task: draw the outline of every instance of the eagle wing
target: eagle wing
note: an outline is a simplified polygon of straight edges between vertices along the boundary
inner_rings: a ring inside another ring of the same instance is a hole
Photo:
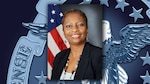
[[[145,46],[150,45],[150,25],[146,24],[130,24],[126,26],[120,30],[120,34],[121,40],[117,41],[113,40],[107,42],[105,42],[109,44],[104,44],[104,71],[107,70],[109,71],[108,78],[109,76],[108,81],[109,79],[108,83],[116,83],[118,84],[119,82],[119,76],[121,77],[120,73],[119,75],[119,70],[117,66],[118,64],[131,62],[136,59],[139,54],[140,50],[145,47]],[[127,78],[126,79],[127,81]]]

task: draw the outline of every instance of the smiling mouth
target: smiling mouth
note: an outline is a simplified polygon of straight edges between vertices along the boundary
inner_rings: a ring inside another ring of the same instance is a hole
[[[79,35],[72,35],[72,38],[79,38],[81,36]]]

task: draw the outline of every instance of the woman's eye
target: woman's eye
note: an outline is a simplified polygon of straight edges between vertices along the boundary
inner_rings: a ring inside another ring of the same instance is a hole
[[[78,26],[79,27],[83,27],[85,25],[83,23],[79,23]]]
[[[66,28],[71,28],[73,26],[71,25],[66,25]]]

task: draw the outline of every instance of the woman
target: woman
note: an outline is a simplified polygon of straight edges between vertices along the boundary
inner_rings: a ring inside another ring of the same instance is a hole
[[[102,61],[101,57],[102,53],[102,52],[101,48],[94,46],[87,42],[86,41],[87,36],[88,32],[87,18],[85,14],[81,11],[76,9],[71,9],[65,13],[63,18],[62,21],[63,28],[64,34],[70,45],[70,48],[62,51],[56,55],[53,66],[52,75],[52,80],[75,80],[92,79],[101,79]]]

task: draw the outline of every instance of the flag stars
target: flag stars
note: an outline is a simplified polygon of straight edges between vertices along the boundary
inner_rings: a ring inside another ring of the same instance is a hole
[[[54,10],[52,10],[51,13],[54,14],[57,12]]]
[[[50,22],[53,23],[54,23],[54,19],[50,19]]]
[[[57,6],[57,4],[53,4],[53,6]]]
[[[63,13],[62,12],[59,14],[61,18],[62,16],[63,18]]]
[[[133,7],[132,6],[133,10],[133,13],[129,14],[130,17],[134,17],[134,22],[136,22],[138,18],[145,18],[140,14],[143,9],[142,8],[138,10],[137,10]]]

